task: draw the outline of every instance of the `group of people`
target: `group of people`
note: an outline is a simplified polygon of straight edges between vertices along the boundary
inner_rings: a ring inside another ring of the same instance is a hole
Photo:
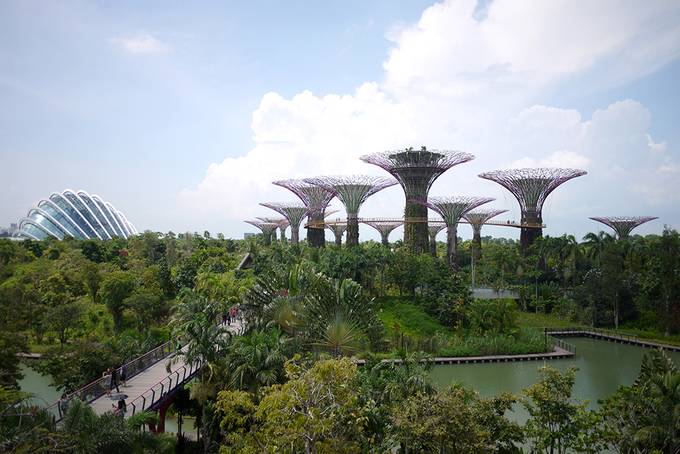
[[[238,307],[234,304],[229,310],[224,312],[222,316],[222,323],[225,325],[230,326],[233,320],[235,322],[238,316]]]
[[[120,393],[119,384],[120,382],[124,388],[126,385],[127,374],[126,365],[124,365],[118,368],[116,367],[109,367],[103,374],[104,377],[109,376],[109,382],[106,393],[109,397],[115,387],[117,393]]]

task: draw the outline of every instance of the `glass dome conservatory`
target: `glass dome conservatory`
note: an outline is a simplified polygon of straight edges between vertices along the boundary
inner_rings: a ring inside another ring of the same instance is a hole
[[[137,229],[130,223],[122,212],[116,210],[113,206],[96,195],[91,195],[82,190],[76,191],[67,189],[60,193],[53,193],[46,199],[41,200],[28,212],[27,217],[20,219],[18,236],[31,239],[42,240],[50,237],[61,239],[68,237],[79,239],[110,239],[114,237],[120,237],[125,238],[138,233]]]

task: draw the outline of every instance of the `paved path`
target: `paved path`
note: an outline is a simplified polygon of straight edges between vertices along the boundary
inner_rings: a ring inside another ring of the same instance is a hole
[[[120,393],[113,391],[109,397],[105,394],[91,402],[91,406],[97,414],[102,414],[113,409],[112,405],[116,404],[119,399],[124,398],[129,407],[126,416],[132,415],[132,410],[129,405],[133,400],[146,393],[156,386],[157,391],[156,393],[157,397],[161,388],[159,383],[170,376],[176,376],[175,372],[181,369],[186,365],[183,358],[179,358],[175,363],[171,365],[171,372],[168,373],[167,366],[172,355],[169,355],[148,368],[139,373],[127,381],[126,386],[119,385]],[[228,328],[233,334],[241,334],[241,322],[233,322]],[[172,390],[177,385],[176,380],[172,379]],[[168,391],[167,381],[165,381],[164,392]]]

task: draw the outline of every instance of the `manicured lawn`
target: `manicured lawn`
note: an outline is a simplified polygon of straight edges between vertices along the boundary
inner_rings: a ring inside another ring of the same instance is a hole
[[[378,300],[379,307],[378,314],[385,326],[388,336],[396,334],[397,328],[402,333],[409,336],[431,336],[438,332],[446,334],[452,334],[452,329],[441,324],[436,319],[425,313],[423,309],[409,302],[408,298],[390,297],[383,297]]]
[[[518,325],[523,328],[525,327],[530,328],[557,328],[574,327],[583,326],[578,323],[569,320],[558,318],[557,316],[550,314],[519,311],[517,319]]]

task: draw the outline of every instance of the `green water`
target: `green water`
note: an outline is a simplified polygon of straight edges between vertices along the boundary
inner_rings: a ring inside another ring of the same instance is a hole
[[[523,389],[539,380],[538,369],[546,363],[563,371],[573,366],[578,368],[573,397],[582,400],[588,400],[591,408],[597,407],[597,401],[612,394],[621,385],[630,385],[637,376],[643,355],[650,350],[639,347],[586,338],[570,338],[565,340],[576,347],[576,357],[569,359],[504,363],[471,364],[435,366],[430,373],[437,387],[443,388],[457,381],[478,391],[482,396],[489,397],[504,391],[519,395]],[[669,355],[680,366],[680,353],[670,351]],[[523,420],[525,415],[519,412],[518,419]]]
[[[20,389],[25,392],[31,393],[37,402],[43,404],[51,404],[58,400],[61,394],[51,383],[51,377],[42,375],[28,366],[27,364],[21,363],[21,373],[25,376],[19,382]]]

